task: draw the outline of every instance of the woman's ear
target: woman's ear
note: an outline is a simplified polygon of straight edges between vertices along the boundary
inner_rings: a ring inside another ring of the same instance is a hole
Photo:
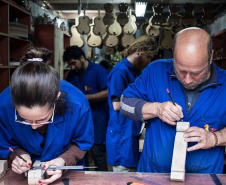
[[[57,97],[57,101],[59,97],[60,97],[61,93],[59,90]]]

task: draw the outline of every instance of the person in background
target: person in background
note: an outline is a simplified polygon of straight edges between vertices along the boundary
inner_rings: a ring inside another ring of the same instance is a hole
[[[107,78],[108,72],[100,65],[94,63],[87,59],[82,49],[76,46],[68,46],[64,52],[63,57],[63,61],[67,62],[71,69],[67,75],[66,80],[78,88],[84,93],[88,100],[91,108],[93,118],[94,128],[94,145],[91,150],[92,156],[94,160],[95,166],[97,166],[97,171],[108,171],[107,167],[106,156],[106,148],[105,144],[106,136],[106,131],[108,119],[108,113],[106,108],[107,104],[107,97],[108,93],[107,88]]]
[[[108,72],[109,74],[111,70],[112,70],[113,66],[112,62],[108,60],[101,60],[99,64],[103,66]]]
[[[128,48],[124,50],[123,57],[122,61],[115,65],[108,76],[108,101],[110,108],[110,117],[107,130],[106,140],[107,156],[107,160],[109,164],[113,165],[113,172],[127,172],[136,171],[139,159],[139,137],[141,129],[142,124],[138,122],[135,122],[123,116],[120,112],[120,98],[124,89],[131,83],[135,81],[136,77],[140,75],[143,69],[150,63],[152,58],[155,54],[157,50],[157,45],[155,41],[152,37],[146,36],[141,36],[134,41]]]
[[[0,133],[1,137],[0,148],[0,158],[8,158],[12,160],[12,170],[17,173],[21,174],[29,169],[36,160],[45,161],[43,169],[47,168],[51,165],[61,166],[68,165],[74,165],[83,158],[87,150],[92,147],[94,139],[92,115],[87,99],[80,91],[69,83],[64,81],[60,81],[56,71],[50,66],[41,61],[43,60],[36,55],[32,62],[28,62],[17,68],[12,76],[10,87],[10,94],[7,89],[0,94],[1,101],[0,104]],[[53,182],[62,176],[62,170],[52,171],[48,169],[46,173],[51,177],[39,181],[40,184],[48,184]],[[25,162],[10,152],[9,147],[12,148],[27,161]]]
[[[175,38],[173,50],[174,55],[174,59],[163,59],[152,62],[143,72],[141,76],[123,92],[123,96],[121,102],[121,113],[126,116],[136,121],[146,121],[146,132],[143,151],[139,163],[138,172],[168,173],[171,171],[171,167],[176,129],[176,122],[182,119],[186,122],[190,122],[190,127],[184,132],[184,139],[188,144],[186,163],[185,169],[187,173],[222,173],[224,165],[224,157],[226,141],[226,95],[226,71],[219,68],[212,61],[212,42],[211,37],[205,30],[195,27],[191,27],[178,32]],[[169,89],[172,97],[176,104],[174,105],[165,89]]]

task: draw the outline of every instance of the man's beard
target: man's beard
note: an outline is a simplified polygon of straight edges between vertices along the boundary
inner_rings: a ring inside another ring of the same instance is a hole
[[[85,63],[81,62],[81,67],[79,68],[75,68],[74,70],[77,74],[78,75],[82,74],[84,71],[84,64]]]
[[[192,90],[196,88],[201,84],[207,81],[209,77],[210,67],[212,65],[208,65],[208,69],[204,76],[200,82],[192,82],[191,84],[187,84],[182,81],[178,78],[179,82],[182,84],[185,89]],[[176,69],[175,72],[177,76],[178,76],[176,72]]]

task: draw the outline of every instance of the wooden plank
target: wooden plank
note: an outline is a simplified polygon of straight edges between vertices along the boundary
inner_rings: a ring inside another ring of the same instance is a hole
[[[184,181],[185,179],[185,167],[187,148],[187,142],[184,141],[184,139],[183,134],[184,136],[184,131],[188,129],[190,127],[190,123],[188,122],[177,122],[177,126],[176,128],[177,132],[175,138],[173,156],[171,170],[171,174],[170,179],[174,181]]]
[[[7,160],[0,160],[0,178],[2,178],[5,174],[8,167],[8,163]]]

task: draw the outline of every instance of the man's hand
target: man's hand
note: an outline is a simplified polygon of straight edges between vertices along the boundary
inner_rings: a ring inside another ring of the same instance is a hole
[[[48,178],[49,179],[40,179],[39,182],[40,183],[43,185],[46,185],[51,183],[58,179],[62,176],[62,170],[46,170],[46,174],[52,177]],[[55,166],[65,166],[65,162],[62,158],[58,157],[58,158],[52,160],[45,163],[43,167],[43,169],[48,169],[48,167],[52,165]]]
[[[30,156],[31,155],[25,154],[21,154],[23,155],[19,155],[27,161],[27,163],[23,161],[23,160],[18,157],[15,158],[12,162],[12,170],[17,173],[20,174],[21,174],[29,170],[32,162]]]
[[[209,132],[202,128],[194,127],[189,127],[184,133],[184,137],[186,142],[197,142],[197,144],[193,146],[188,148],[187,151],[192,151],[200,149],[207,149],[213,147],[215,143],[215,139],[214,135],[210,132]]]
[[[182,107],[180,105],[176,104],[176,107],[172,102],[166,101],[168,102],[158,103],[157,106],[157,115],[162,121],[167,123],[171,125],[176,125],[176,122],[180,120],[180,119],[184,117],[183,116]]]

